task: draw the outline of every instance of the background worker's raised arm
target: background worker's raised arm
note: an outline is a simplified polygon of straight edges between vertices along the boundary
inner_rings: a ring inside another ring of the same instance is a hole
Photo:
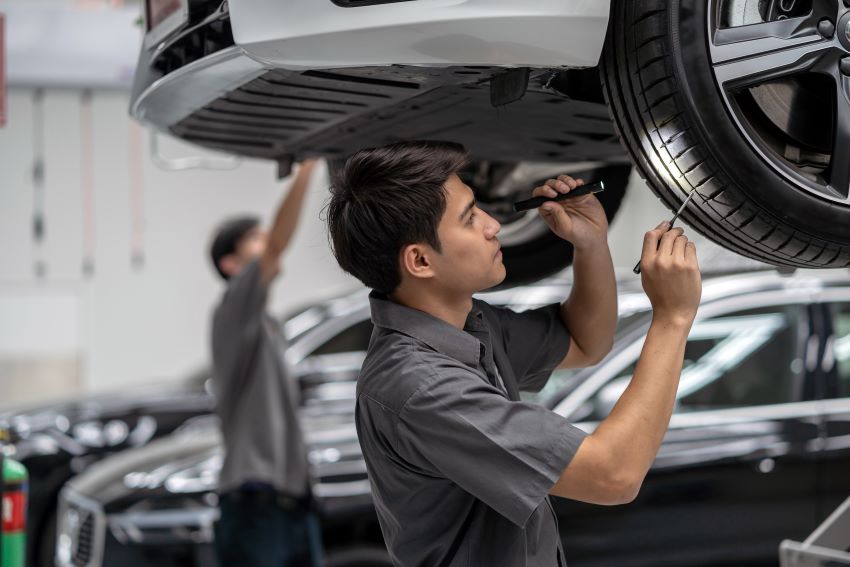
[[[316,164],[316,160],[305,160],[298,168],[294,179],[286,196],[277,211],[269,235],[269,241],[260,259],[263,283],[268,284],[280,272],[280,259],[290,242],[298,223],[313,170]]]
[[[613,264],[607,241],[608,222],[604,210],[596,197],[591,194],[555,203],[546,203],[539,208],[540,214],[555,234],[571,243],[574,248],[573,272],[574,278],[572,290],[569,297],[561,306],[561,317],[570,332],[570,344],[566,355],[559,367],[585,367],[598,363],[612,348],[617,320],[617,291]],[[565,174],[555,179],[550,179],[533,191],[534,197],[553,197],[570,191],[583,184],[582,180],[576,180]]]

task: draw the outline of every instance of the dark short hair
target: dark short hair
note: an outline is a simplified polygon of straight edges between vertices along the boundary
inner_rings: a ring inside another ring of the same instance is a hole
[[[403,247],[415,243],[426,243],[441,252],[437,229],[446,208],[445,182],[467,164],[469,156],[464,147],[458,143],[427,141],[409,141],[359,151],[351,156],[332,181],[331,196],[326,208],[326,218],[332,250],[341,268],[357,278],[368,287],[387,294],[394,291],[401,282],[399,254]]]
[[[245,236],[248,232],[259,226],[260,222],[259,218],[254,216],[243,216],[226,220],[216,229],[210,248],[210,254],[212,262],[216,270],[224,280],[228,280],[230,276],[223,272],[219,264],[220,260],[224,257],[228,255],[236,252],[239,243]]]

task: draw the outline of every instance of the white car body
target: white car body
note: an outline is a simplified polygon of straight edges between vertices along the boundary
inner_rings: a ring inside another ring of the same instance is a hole
[[[131,114],[145,124],[156,127],[177,122],[231,90],[256,78],[271,69],[324,69],[354,67],[402,65],[445,67],[453,65],[562,67],[579,68],[597,65],[602,50],[611,2],[603,0],[540,0],[529,4],[504,0],[411,0],[350,8],[340,7],[330,1],[302,0],[230,0],[229,9],[235,45],[187,65],[149,85],[131,104]]]
[[[603,0],[537,0],[533,2],[518,2],[511,0],[427,0],[405,1],[352,8],[341,8],[330,1],[302,0],[237,0],[230,3],[234,39],[248,56],[262,63],[281,68],[310,69],[392,65],[422,65],[432,67],[459,65],[574,67],[596,66],[601,53],[611,4]]]

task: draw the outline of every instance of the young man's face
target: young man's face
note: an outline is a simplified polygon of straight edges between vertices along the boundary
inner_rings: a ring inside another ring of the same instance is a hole
[[[506,273],[499,242],[496,236],[502,226],[496,220],[477,207],[472,190],[459,179],[458,175],[452,175],[445,184],[447,195],[446,210],[438,227],[438,235],[442,251],[435,256],[434,267],[438,280],[448,291],[471,294],[495,286],[504,280]]]

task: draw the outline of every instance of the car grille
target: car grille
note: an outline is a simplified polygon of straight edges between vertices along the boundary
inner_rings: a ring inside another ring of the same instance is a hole
[[[79,529],[76,548],[73,559],[73,564],[81,566],[86,565],[90,563],[92,555],[92,547],[94,527],[94,515],[88,515],[83,522]]]
[[[91,567],[100,566],[102,561],[105,521],[101,507],[95,502],[81,496],[71,489],[67,487],[60,496],[59,513],[59,531],[57,535],[56,564],[60,567]]]

